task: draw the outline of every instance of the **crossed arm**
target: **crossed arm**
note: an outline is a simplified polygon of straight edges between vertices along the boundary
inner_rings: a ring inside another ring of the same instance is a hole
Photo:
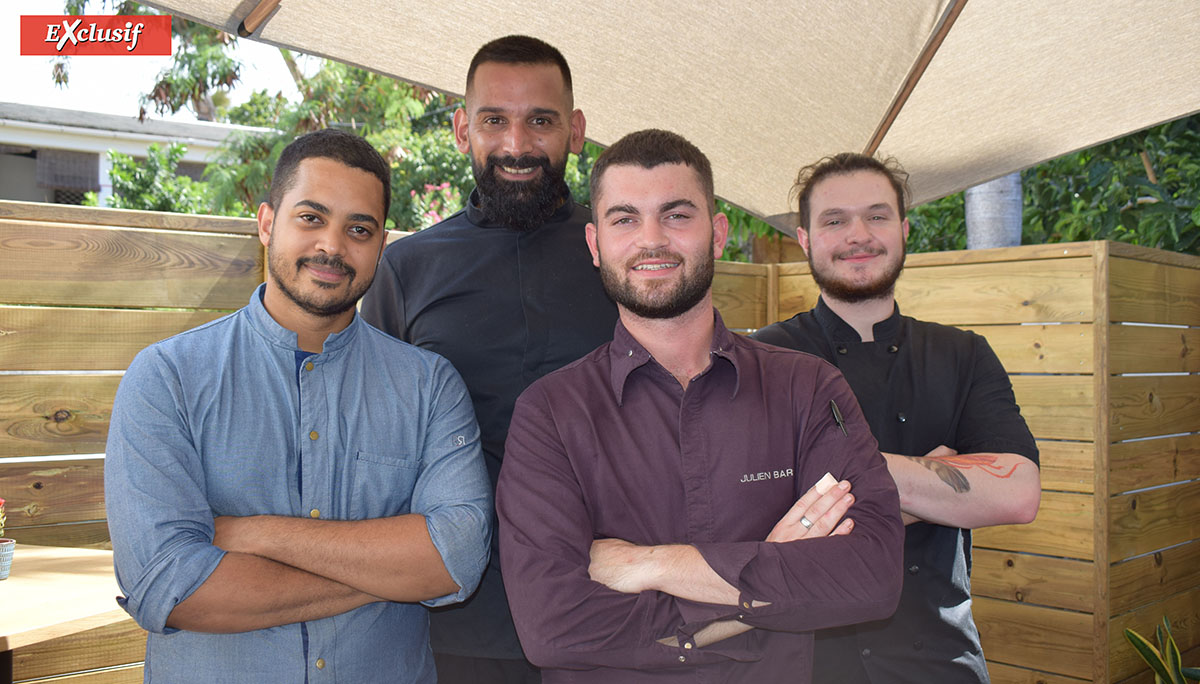
[[[217,517],[213,544],[228,552],[203,584],[172,611],[166,625],[174,628],[210,632],[238,632],[337,615],[370,602],[382,600],[416,602],[459,591],[432,541],[423,515],[412,514],[360,521],[329,521],[277,516]],[[228,600],[233,595],[246,598],[235,602]]]
[[[883,454],[899,491],[902,515],[906,524],[921,521],[968,529],[992,525],[1026,523],[1035,519],[1040,501],[1040,470],[1030,459],[1015,453],[983,453],[959,454],[951,448],[941,445],[921,457],[887,453]]]

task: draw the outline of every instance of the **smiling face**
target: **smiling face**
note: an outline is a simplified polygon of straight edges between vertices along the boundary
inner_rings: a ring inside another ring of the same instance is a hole
[[[593,197],[597,223],[589,223],[586,229],[587,241],[607,292],[625,313],[655,319],[676,318],[709,300],[715,259],[723,250],[728,228],[724,214],[710,215],[709,202],[697,173],[689,166],[675,163],[659,165],[649,169],[636,165],[612,165],[605,170],[597,196]]]
[[[354,314],[354,306],[371,284],[384,241],[384,203],[382,183],[372,174],[326,157],[311,157],[299,162],[293,181],[274,209],[265,203],[259,207],[258,218],[260,240],[268,247],[268,279],[265,302],[269,312],[284,326],[294,330],[306,319],[342,319],[348,325]]]
[[[808,256],[813,276],[825,297],[849,303],[891,297],[905,260],[905,243],[909,230],[908,219],[901,220],[897,203],[896,191],[882,174],[870,170],[828,176],[812,188],[809,210],[809,230],[798,230],[798,239]]]
[[[564,178],[568,154],[583,149],[585,123],[582,112],[572,109],[572,97],[556,64],[513,64],[484,61],[475,71],[464,109],[455,112],[454,121],[456,143],[460,151],[469,155],[485,213],[492,220],[517,229],[532,229],[544,222],[569,193]]]

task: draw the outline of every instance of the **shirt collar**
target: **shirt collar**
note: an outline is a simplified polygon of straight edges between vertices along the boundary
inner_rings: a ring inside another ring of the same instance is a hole
[[[826,303],[823,297],[819,297],[817,305],[814,310],[814,314],[823,329],[833,342],[861,342],[861,337],[856,330],[837,315]],[[893,312],[889,317],[874,324],[873,329],[873,334],[875,341],[890,341],[895,339],[900,331],[901,316],[898,305],[894,301]]]
[[[632,335],[618,318],[614,333],[614,338],[608,349],[610,361],[610,384],[619,406],[623,403],[623,393],[627,380],[634,370],[652,361],[654,357]],[[731,363],[735,373],[735,382],[731,397],[736,397],[739,382],[737,357],[734,351],[741,339],[726,328],[718,311],[713,308],[714,328],[710,351],[711,355],[725,359]]]
[[[466,204],[466,215],[469,222],[480,228],[508,228],[501,224],[491,221],[484,213],[481,207],[481,197],[477,187],[471,191]],[[568,192],[562,203],[545,223],[558,223],[568,220],[573,213],[574,203]]]
[[[293,351],[299,349],[297,333],[282,326],[267,311],[263,302],[266,283],[262,283],[255,289],[246,308],[252,325],[256,332],[273,344]],[[344,329],[327,337],[323,345],[322,355],[336,352],[348,345],[355,336],[362,323],[361,317],[356,314],[350,324]]]

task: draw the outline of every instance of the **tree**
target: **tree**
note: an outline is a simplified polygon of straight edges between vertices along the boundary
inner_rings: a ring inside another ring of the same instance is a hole
[[[106,199],[108,206],[115,208],[186,213],[207,213],[212,202],[208,185],[177,174],[177,165],[187,151],[184,145],[173,143],[162,149],[156,144],[150,144],[144,163],[113,149],[108,152],[112,167],[110,174],[114,194]],[[96,193],[86,193],[84,204],[94,206],[99,205]]]
[[[1170,122],[1040,164],[1022,172],[1023,194],[1023,244],[1035,244],[1105,239],[1200,255],[1200,113]],[[909,251],[936,251],[966,247],[961,193],[913,208]]]

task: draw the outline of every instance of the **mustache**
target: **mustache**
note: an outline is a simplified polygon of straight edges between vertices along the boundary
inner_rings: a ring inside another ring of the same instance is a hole
[[[308,257],[302,257],[297,259],[296,266],[298,270],[307,264],[319,265],[328,270],[336,271],[349,276],[353,279],[356,275],[356,270],[344,261],[343,257],[339,255],[330,256],[323,254],[320,254]]]
[[[553,171],[548,157],[533,155],[523,155],[519,157],[515,157],[511,155],[489,155],[487,159],[487,166],[489,171],[493,171],[500,166],[519,169],[541,168],[547,172]]]

